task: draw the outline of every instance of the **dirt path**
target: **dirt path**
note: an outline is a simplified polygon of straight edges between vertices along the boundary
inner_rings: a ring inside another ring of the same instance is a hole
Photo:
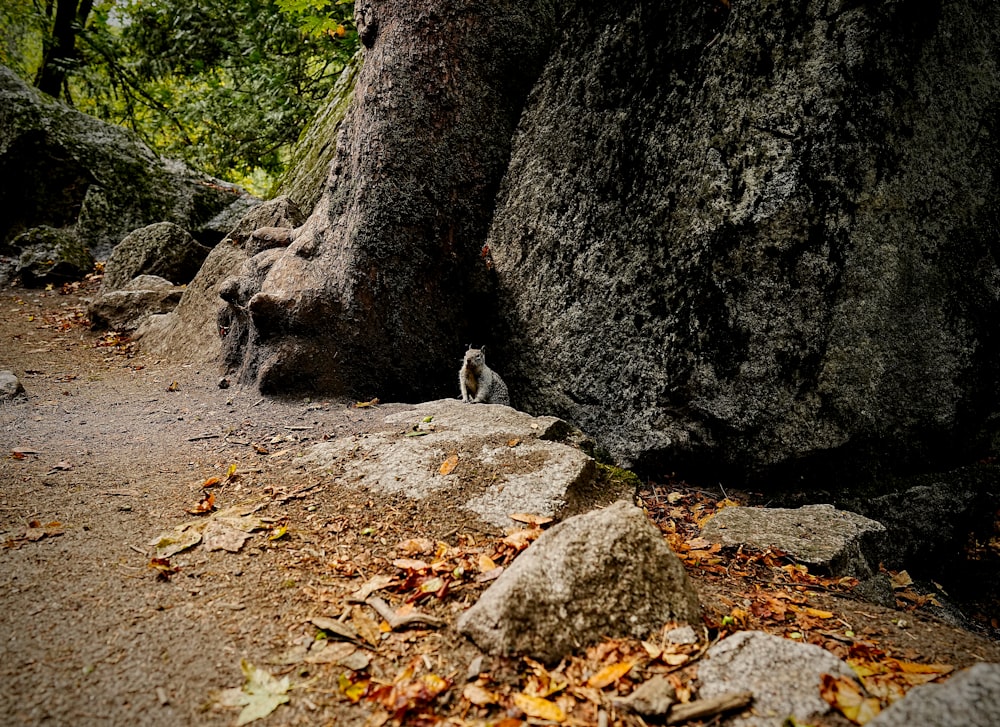
[[[215,704],[214,692],[242,685],[241,659],[284,675],[300,686],[290,703],[259,724],[363,724],[372,706],[352,703],[339,679],[345,670],[335,664],[276,664],[290,648],[310,644],[316,632],[308,617],[349,614],[354,624],[366,623],[345,598],[371,575],[388,570],[400,539],[426,537],[469,548],[484,541],[484,532],[459,511],[426,510],[411,502],[378,496],[297,469],[295,458],[317,439],[378,429],[388,408],[358,409],[343,401],[265,401],[256,391],[219,388],[215,371],[153,360],[83,326],[79,296],[8,288],[0,293],[0,368],[10,368],[23,380],[28,396],[0,407],[0,637],[0,723],[15,725],[233,725],[238,711]],[[839,613],[898,653],[963,666],[981,659],[1000,661],[996,643],[914,616],[905,633],[892,624],[898,613],[843,599],[831,599]],[[216,509],[256,502],[264,525],[237,553],[194,547],[169,559],[178,572],[165,579],[150,567],[153,538],[190,519],[211,477],[224,480],[213,491]],[[476,651],[450,628],[383,635],[366,673],[387,682],[414,656],[424,655],[422,668],[460,684]],[[698,581],[708,610],[723,613],[740,601],[738,589],[717,578]],[[420,606],[452,622],[484,586],[467,585],[442,602],[426,601]],[[456,695],[443,712],[460,708]],[[234,463],[237,477],[225,480]]]

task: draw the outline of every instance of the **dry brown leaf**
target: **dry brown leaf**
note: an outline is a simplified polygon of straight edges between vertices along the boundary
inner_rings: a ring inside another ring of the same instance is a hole
[[[454,470],[458,463],[459,459],[457,454],[453,454],[446,459],[439,467],[439,472],[443,477],[449,474]]]
[[[508,517],[517,522],[521,522],[527,524],[533,528],[553,522],[554,518],[530,513],[515,513],[508,516]]]
[[[434,542],[427,538],[410,538],[400,542],[396,547],[397,551],[402,555],[407,557],[415,555],[428,554],[434,552],[435,546]]]

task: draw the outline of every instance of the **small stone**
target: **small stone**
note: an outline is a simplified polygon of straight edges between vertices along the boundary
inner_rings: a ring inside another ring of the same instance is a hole
[[[218,382],[218,388],[225,389],[229,388],[230,384],[230,380],[225,377],[221,377]]]
[[[24,389],[19,379],[12,371],[6,370],[0,370],[0,401],[9,401],[24,393]]]

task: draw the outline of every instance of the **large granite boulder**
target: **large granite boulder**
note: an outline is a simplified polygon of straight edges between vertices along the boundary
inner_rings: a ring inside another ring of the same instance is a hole
[[[889,473],[926,470],[981,457],[1000,421],[1000,340],[995,331],[1000,312],[1000,137],[994,132],[1000,87],[1000,6],[969,2],[893,3],[712,3],[576,3],[521,119],[487,244],[495,264],[504,326],[492,353],[520,407],[565,418],[591,434],[618,459],[651,471],[750,478],[760,483],[843,482]]]
[[[11,70],[0,66],[0,248],[11,243],[20,233],[43,226],[71,230],[96,259],[106,259],[114,247],[131,231],[159,221],[171,221],[198,235],[200,230],[220,212],[247,194],[235,185],[198,173],[180,162],[159,157],[134,134],[121,127],[110,125],[49,99],[19,79]],[[221,238],[220,234],[201,241],[213,245]]]
[[[186,284],[192,280],[211,250],[200,243],[184,229],[170,222],[160,222],[133,231],[115,246],[106,264],[101,288],[102,292],[108,292],[122,288],[130,281],[141,275],[149,275],[163,278],[174,284]]]

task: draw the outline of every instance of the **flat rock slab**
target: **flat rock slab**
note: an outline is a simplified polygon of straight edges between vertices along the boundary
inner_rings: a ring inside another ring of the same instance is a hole
[[[870,727],[949,727],[956,725],[963,727],[994,727],[1000,723],[1000,664],[980,663],[960,672],[943,684],[928,684],[916,687],[905,696],[867,723]]]
[[[847,664],[822,648],[757,631],[744,631],[722,640],[707,651],[707,658],[699,667],[699,699],[708,699],[729,693],[747,691],[753,693],[753,701],[749,710],[728,718],[723,723],[729,727],[781,727],[790,715],[799,723],[813,724],[812,720],[829,712],[831,707],[820,695],[821,676],[825,674],[855,678],[854,673]]]
[[[724,508],[705,524],[701,534],[705,539],[730,547],[746,545],[762,549],[771,548],[780,549],[796,560],[839,576],[853,576],[863,579],[871,577],[877,570],[879,554],[884,548],[885,528],[881,523],[847,511],[839,510],[827,504],[805,506],[797,509],[738,507]]]
[[[550,664],[577,650],[609,637],[644,637],[671,621],[695,623],[701,619],[698,597],[681,563],[643,511],[625,500],[606,508],[567,519],[539,536],[457,621],[458,629],[488,653],[499,655],[526,654]]]
[[[302,461],[306,464],[387,493],[401,493],[418,500],[434,495],[445,495],[465,509],[477,514],[486,523],[502,527],[511,525],[510,513],[528,513],[547,516],[567,516],[578,498],[576,492],[592,482],[596,468],[593,459],[572,446],[559,442],[569,431],[567,424],[554,417],[534,417],[502,405],[474,405],[448,399],[419,404],[410,410],[386,416],[385,422],[395,428],[391,431],[339,439],[314,445]]]

